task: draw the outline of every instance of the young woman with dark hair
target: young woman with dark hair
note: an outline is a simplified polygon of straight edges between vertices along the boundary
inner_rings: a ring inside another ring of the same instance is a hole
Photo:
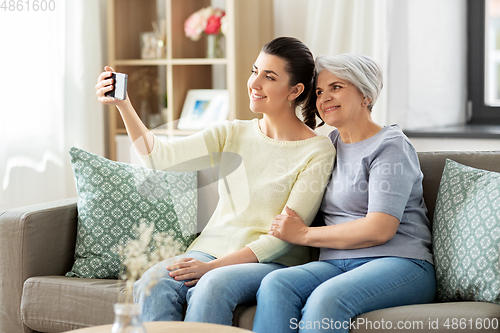
[[[124,101],[106,97],[105,93],[112,89],[113,82],[109,78],[112,68],[108,67],[100,76],[96,87],[98,98],[102,103],[116,105],[138,153],[146,165],[165,170],[180,171],[202,170],[220,162],[222,168],[225,155],[238,154],[242,161],[235,171],[219,184],[220,199],[215,212],[201,234],[178,261],[173,264],[160,263],[148,270],[135,286],[135,301],[142,304],[142,317],[144,321],[182,320],[183,306],[187,303],[186,321],[198,321],[231,325],[233,311],[237,304],[255,300],[257,290],[263,277],[273,270],[309,261],[308,248],[295,246],[267,234],[275,215],[288,212],[300,216],[306,224],[310,224],[316,214],[327,182],[330,176],[335,151],[329,139],[318,135],[295,115],[295,109],[303,105],[311,88],[315,72],[313,56],[306,46],[294,38],[280,37],[265,45],[254,63],[248,82],[248,91],[251,111],[262,115],[262,119],[227,121],[188,137],[164,143],[154,137],[141,122],[128,98]],[[151,279],[159,279],[148,295],[147,291]],[[209,155],[210,159],[198,158]]]

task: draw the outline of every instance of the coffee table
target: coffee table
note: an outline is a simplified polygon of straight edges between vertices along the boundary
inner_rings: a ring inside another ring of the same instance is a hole
[[[238,327],[203,323],[193,323],[187,322],[173,321],[171,322],[147,322],[143,323],[148,333],[168,333],[172,332],[179,333],[245,333],[252,332],[245,329],[239,328]],[[69,331],[67,332],[76,333],[110,333],[112,325],[101,325],[87,328]]]

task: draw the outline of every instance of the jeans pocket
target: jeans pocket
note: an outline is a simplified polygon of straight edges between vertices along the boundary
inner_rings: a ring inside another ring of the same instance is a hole
[[[424,272],[428,274],[435,275],[434,266],[430,263],[425,260],[417,259],[410,259],[413,263],[420,267]]]

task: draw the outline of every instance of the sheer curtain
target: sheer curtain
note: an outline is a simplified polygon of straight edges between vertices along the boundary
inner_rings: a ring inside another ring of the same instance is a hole
[[[345,53],[365,54],[374,58],[382,68],[384,73],[388,71],[389,48],[391,22],[391,14],[393,0],[348,0],[320,0],[318,1],[310,2],[306,20],[314,24],[307,24],[305,38],[314,55],[331,55]],[[374,107],[372,115],[374,120],[381,124],[387,124],[387,93],[389,84],[386,80],[385,86]]]
[[[70,197],[76,195],[68,153],[69,146],[75,145],[99,154],[104,154],[103,108],[97,103],[93,89],[98,74],[102,67],[103,52],[101,26],[103,6],[103,0],[73,0],[68,2],[56,1],[55,11],[24,11],[3,13],[0,22],[0,42],[5,46],[0,56],[0,90],[2,95],[0,106],[0,210]]]
[[[294,36],[302,40],[311,50],[315,57],[321,55],[333,55],[343,53],[352,53],[368,55],[376,59],[385,74],[388,69],[389,52],[392,24],[392,12],[394,0],[278,0],[274,0],[275,36],[283,35]],[[378,123],[386,125],[388,121],[387,97],[389,84],[386,80],[382,91],[372,113],[373,119]],[[317,130],[324,135],[330,132],[331,128],[325,125]]]
[[[359,53],[368,55],[374,58],[382,68],[384,76],[384,87],[371,115],[375,121],[382,125],[397,123],[403,128],[417,128],[458,124],[465,122],[466,89],[466,0],[315,0],[274,0],[274,20],[275,36],[296,36],[308,45],[315,56],[324,54],[333,55],[341,53]],[[327,134],[331,129],[325,128],[318,131]]]

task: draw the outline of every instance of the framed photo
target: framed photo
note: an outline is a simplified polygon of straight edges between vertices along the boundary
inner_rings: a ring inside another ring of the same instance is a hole
[[[226,120],[229,112],[229,92],[224,89],[193,89],[188,91],[183,107],[177,128],[182,129],[198,130]]]

